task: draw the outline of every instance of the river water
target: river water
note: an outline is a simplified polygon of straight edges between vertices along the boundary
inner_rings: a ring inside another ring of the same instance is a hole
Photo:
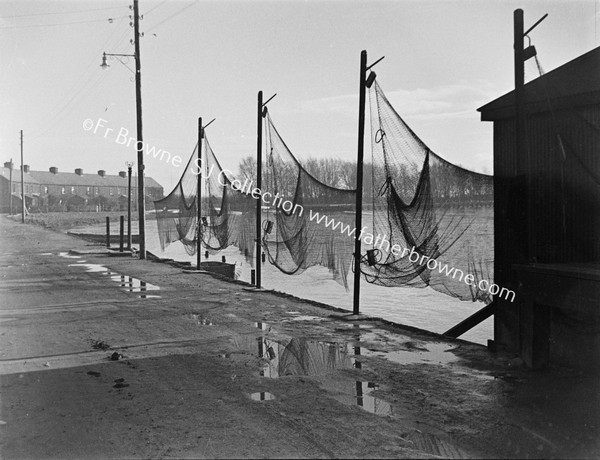
[[[394,287],[382,287],[368,283],[363,280],[361,284],[360,313],[371,316],[380,317],[393,322],[423,329],[438,333],[442,333],[482,308],[484,304],[478,302],[462,301],[438,292],[430,288]],[[348,275],[349,285],[348,290],[333,280],[327,269],[323,267],[312,267],[298,275],[286,275],[267,262],[262,264],[262,287],[279,291],[334,306],[351,312],[353,308],[353,274]],[[159,241],[156,220],[146,220],[146,249],[159,257],[196,263],[196,256],[189,256],[180,242],[174,242],[162,252]],[[228,263],[236,263],[236,271],[240,280],[250,282],[251,267],[235,247],[231,247],[211,257],[203,260],[220,260],[223,255]],[[483,344],[493,337],[493,318],[491,317],[463,335],[461,339]],[[96,233],[103,234],[106,226],[84,227],[71,230],[75,232]],[[118,234],[118,223],[114,221],[111,227],[111,234]],[[132,233],[137,234],[137,222],[132,222]]]

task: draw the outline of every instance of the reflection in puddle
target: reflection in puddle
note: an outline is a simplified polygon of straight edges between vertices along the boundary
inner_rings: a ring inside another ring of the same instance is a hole
[[[160,287],[131,276],[124,275],[111,271],[105,265],[84,263],[86,261],[82,260],[74,264],[69,264],[69,267],[81,267],[85,268],[86,272],[93,273],[102,273],[102,275],[109,276],[112,281],[119,283],[119,287],[123,288],[126,292],[143,293],[150,291],[160,290]],[[145,299],[152,298],[160,298],[160,295],[154,295],[142,294],[136,297]],[[67,253],[60,253],[59,256],[70,258],[80,258],[80,256],[72,256]]]
[[[250,394],[250,398],[253,400],[258,401],[263,401],[274,400],[275,396],[272,394],[268,392],[258,392]]]
[[[259,372],[261,376],[268,378],[277,378],[289,376],[313,376],[320,382],[321,387],[331,393],[334,398],[343,404],[356,405],[369,412],[379,415],[386,416],[392,414],[392,406],[387,402],[369,395],[378,385],[374,383],[350,380],[331,374],[340,369],[362,369],[362,363],[355,357],[361,354],[359,347],[354,347],[347,344],[309,340],[304,338],[292,338],[285,344],[271,340],[264,336],[255,337],[237,336],[231,339],[237,347],[256,355],[265,360]]]
[[[212,320],[209,319],[199,314],[193,313],[191,313],[187,315],[185,315],[196,323],[196,324],[206,326],[212,326],[213,324]]]
[[[157,286],[146,282],[131,276],[121,275],[111,275],[111,280],[120,283],[120,287],[129,292],[142,292],[161,289]]]
[[[379,398],[373,397],[369,393],[378,388],[377,383],[369,382],[356,381],[354,384],[354,391],[350,394],[335,395],[334,399],[346,405],[357,405],[362,409],[371,413],[382,416],[391,416],[393,412],[391,404]]]
[[[358,347],[362,356],[369,356],[380,357],[399,364],[417,364],[421,363],[430,364],[447,364],[458,360],[457,356],[450,352],[454,347],[450,345],[442,343],[427,343],[417,348],[413,346],[408,346],[406,350],[386,351],[372,351],[368,349]],[[409,344],[412,342],[406,342]]]

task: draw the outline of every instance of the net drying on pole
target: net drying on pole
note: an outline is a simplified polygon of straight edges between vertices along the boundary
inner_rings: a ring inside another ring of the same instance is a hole
[[[489,292],[478,288],[481,279],[493,284],[493,176],[473,172],[448,162],[430,150],[417,136],[392,107],[376,81],[369,93],[371,116],[371,138],[373,157],[372,177],[373,183],[373,235],[385,239],[386,243],[374,241],[372,245],[376,259],[375,265],[361,264],[361,269],[367,281],[382,286],[397,286],[430,287],[440,292],[465,300],[491,301]],[[363,238],[363,245],[370,243]]]
[[[281,200],[273,200],[266,212],[266,220],[273,223],[272,232],[264,234],[263,247],[270,262],[284,273],[292,275],[301,273],[308,268],[319,265],[328,268],[336,281],[348,288],[347,277],[352,261],[353,237],[347,233],[353,229],[354,217],[355,190],[339,188],[332,184],[324,184],[306,170],[291,152],[275,127],[268,112],[266,118],[267,164],[262,168],[265,172],[264,191]],[[326,222],[333,222],[339,225],[333,229],[333,224],[326,226]],[[341,228],[347,228],[347,232],[342,232]]]

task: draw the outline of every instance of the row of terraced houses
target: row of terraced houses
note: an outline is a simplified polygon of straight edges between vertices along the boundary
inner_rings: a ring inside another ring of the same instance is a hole
[[[126,210],[128,193],[128,175],[127,171],[121,171],[116,175],[106,174],[105,170],[100,170],[96,173],[84,174],[83,169],[78,168],[71,172],[59,172],[58,168],[52,167],[47,171],[31,171],[29,165],[23,165],[23,187],[27,212],[78,211],[93,211]],[[19,167],[15,168],[10,162],[6,162],[0,170],[0,212],[9,214],[12,203],[12,213],[21,212],[21,171]],[[150,177],[145,177],[145,195],[147,205],[163,197],[163,187]],[[133,210],[137,207],[137,177],[132,177],[132,188],[131,193]]]

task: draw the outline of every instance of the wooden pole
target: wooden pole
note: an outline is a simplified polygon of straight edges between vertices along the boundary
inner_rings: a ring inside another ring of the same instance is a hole
[[[106,244],[107,248],[110,248],[110,218],[108,215],[106,218]]]
[[[138,161],[138,197],[139,255],[140,259],[146,259],[145,228],[145,204],[144,181],[144,155],[143,140],[142,117],[141,80],[141,69],[140,46],[139,41],[140,37],[139,26],[139,11],[138,0],[134,0],[134,33],[135,55],[135,70],[136,92],[136,107],[137,129],[137,141],[136,145],[138,153],[137,157]]]
[[[131,190],[132,183],[131,185],[132,175],[132,166],[130,162],[128,165],[128,205],[127,209],[128,215],[127,243],[127,250],[131,252],[132,246],[131,220],[131,196],[132,188]]]
[[[197,246],[196,250],[197,254],[197,270],[200,270],[201,264],[201,243],[202,231],[201,194],[202,189],[201,185],[202,173],[202,149],[203,135],[202,120],[201,116],[198,120],[198,142],[197,153],[198,169],[199,167],[197,178]]]
[[[13,160],[11,157],[10,161],[9,182],[9,215],[12,215],[13,198],[12,193],[12,178],[13,164]]]
[[[523,99],[524,89],[524,58],[523,54],[524,44],[524,18],[522,9],[516,9],[514,12],[514,72],[515,88],[514,92],[515,98],[515,120],[516,174],[524,179],[527,172],[528,163],[527,158],[526,144],[524,101]],[[522,253],[522,261],[526,261],[529,257],[529,253],[531,249],[529,246],[527,206],[526,202],[530,200],[529,192],[526,188],[528,184],[523,183],[523,191],[527,195],[523,197],[523,201],[519,207],[520,212],[518,216],[523,232],[520,236],[523,240],[524,255]]]
[[[263,95],[262,91],[258,91],[257,116],[257,180],[256,187],[260,190],[262,190],[262,122],[263,100]],[[256,272],[255,279],[256,283],[255,285],[257,289],[261,289],[261,250],[262,252],[261,241],[262,228],[261,225],[261,207],[262,203],[259,198],[256,202],[256,247],[255,266]]]
[[[25,204],[24,181],[24,172],[23,149],[23,130],[21,130],[20,133],[21,141],[20,146],[21,146],[20,150],[21,156],[21,186],[22,216],[22,223],[26,222],[25,221]]]
[[[361,53],[360,70],[359,105],[358,140],[357,167],[356,201],[355,234],[354,265],[354,286],[353,309],[353,314],[358,316],[360,309],[360,284],[361,270],[360,266],[361,260],[361,245],[360,234],[362,227],[362,204],[363,182],[364,137],[365,111],[366,87],[367,53],[364,49]]]
[[[122,252],[123,252],[124,248],[124,217],[122,214],[120,217],[120,238],[119,251]]]

